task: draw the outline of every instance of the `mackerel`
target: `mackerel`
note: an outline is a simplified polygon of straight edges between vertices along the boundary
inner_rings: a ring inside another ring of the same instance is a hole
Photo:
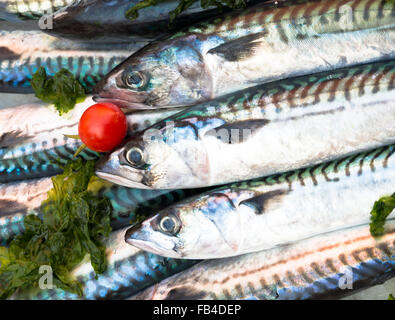
[[[176,258],[205,259],[229,257],[267,249],[308,238],[323,233],[369,223],[371,210],[376,200],[383,196],[393,194],[395,184],[395,145],[389,145],[330,162],[322,163],[315,166],[279,174],[255,180],[231,184],[206,192],[168,207],[129,229],[124,238],[128,243],[142,249],[164,256]],[[395,218],[395,210],[389,215],[389,219]]]
[[[189,7],[177,16],[170,25],[170,12],[177,8],[179,2],[175,0],[168,0],[157,3],[153,6],[145,8],[139,10],[137,19],[127,19],[125,15],[127,10],[138,3],[138,0],[115,0],[111,1],[101,0],[85,0],[83,1],[77,1],[47,16],[53,23],[53,28],[46,30],[47,32],[73,38],[95,38],[99,36],[111,36],[119,39],[140,36],[151,38],[157,38],[162,36],[168,32],[193,23],[219,14],[220,11],[229,11],[229,8],[223,6],[223,10],[218,10],[213,6],[203,9],[199,2],[191,3]],[[107,13],[111,10],[111,14]]]
[[[131,299],[176,300],[187,299],[200,299],[204,300],[219,299],[233,300],[238,299],[269,299],[288,300],[311,299],[336,299],[372,285],[380,284],[395,276],[395,220],[391,220],[387,222],[385,235],[375,240],[370,234],[368,225],[363,225],[317,236],[294,244],[232,258],[204,261],[186,270],[168,278],[135,295]]]
[[[52,36],[41,31],[29,30],[31,31],[15,30],[10,31],[4,30],[0,30],[0,92],[20,92],[22,93],[33,92],[30,83],[32,77],[39,67],[44,67],[49,75],[52,75],[64,68],[70,71],[88,91],[106,74],[118,64],[128,57],[130,53],[139,49],[148,43],[146,39],[131,40],[126,43],[73,41]]]
[[[259,4],[243,11],[236,11],[198,24],[147,45],[119,65],[100,82],[95,89],[97,101],[113,101],[125,107],[142,109],[192,105],[260,84],[276,80],[346,67],[395,57],[395,2],[387,0],[316,0],[314,1],[284,1]]]
[[[215,185],[245,180],[316,164],[384,145],[395,143],[395,59],[312,75],[287,79],[263,85],[205,103],[188,108],[135,135],[119,148],[98,163],[96,172],[100,177],[121,185],[140,188],[190,188]]]

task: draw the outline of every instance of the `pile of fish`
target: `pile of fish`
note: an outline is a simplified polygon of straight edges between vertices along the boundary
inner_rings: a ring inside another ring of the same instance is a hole
[[[31,92],[30,79],[39,66],[44,66],[50,75],[67,67],[91,94],[64,117],[57,116],[53,106],[43,103],[29,104],[0,110],[0,244],[5,245],[24,230],[24,218],[29,214],[41,215],[41,204],[52,185],[50,177],[61,172],[61,166],[73,157],[81,142],[66,136],[77,133],[79,117],[94,102],[112,102],[123,108],[129,124],[127,138],[121,146],[103,156],[86,148],[80,155],[83,159],[97,159],[96,174],[99,178],[91,188],[93,192],[110,199],[114,210],[111,219],[113,232],[107,240],[108,270],[96,278],[89,261],[83,261],[72,273],[85,287],[82,297],[57,289],[36,290],[15,293],[14,299],[307,299],[338,298],[395,277],[395,212],[390,213],[383,237],[373,238],[369,232],[370,212],[375,201],[395,192],[395,2],[386,0],[313,0],[247,1],[247,8],[236,10],[203,9],[196,2],[169,26],[169,11],[177,7],[178,1],[170,0],[142,10],[136,20],[128,20],[124,13],[138,1],[115,0],[110,2],[102,0],[52,2],[0,0],[0,46],[0,92]],[[51,29],[36,28],[43,19],[52,23]]]

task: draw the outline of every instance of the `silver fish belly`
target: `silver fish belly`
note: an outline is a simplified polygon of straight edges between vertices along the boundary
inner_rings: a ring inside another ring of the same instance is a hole
[[[375,201],[385,195],[394,193],[395,173],[395,145],[391,145],[327,163],[246,182],[240,182],[209,191],[198,196],[183,201],[159,212],[155,215],[130,229],[126,235],[126,241],[132,245],[165,256],[198,259],[222,258],[267,249],[308,238],[323,233],[363,224],[369,223],[371,209]],[[395,217],[395,210],[388,218]]]
[[[311,299],[336,299],[358,290],[387,280],[395,276],[395,221],[390,219],[387,223],[385,236],[375,239],[369,234],[369,226],[365,225],[321,235],[290,245],[232,258],[204,261],[184,271],[172,276],[137,294],[129,299],[177,300],[184,299],[201,299],[205,300],[218,299],[276,299],[280,300]]]
[[[290,1],[258,5],[241,12],[236,12],[201,23],[174,34],[166,39],[149,44],[111,71],[95,88],[97,101],[114,101],[125,107],[140,109],[192,105],[263,83],[281,79],[356,65],[395,57],[395,3],[383,0],[349,0],[345,1],[325,0],[296,2]]]
[[[277,81],[192,107],[169,118],[134,136],[97,165],[97,174],[103,178],[125,186],[143,188],[190,188],[222,184],[250,179],[307,166],[395,142],[395,60],[391,60],[323,73]]]

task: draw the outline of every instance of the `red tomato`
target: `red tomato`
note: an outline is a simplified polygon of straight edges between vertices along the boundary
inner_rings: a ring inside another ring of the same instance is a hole
[[[111,103],[100,103],[90,106],[83,114],[79,122],[79,135],[83,143],[90,149],[99,152],[105,152],[110,151],[119,145],[125,137],[127,132],[127,121],[125,115],[119,107]]]

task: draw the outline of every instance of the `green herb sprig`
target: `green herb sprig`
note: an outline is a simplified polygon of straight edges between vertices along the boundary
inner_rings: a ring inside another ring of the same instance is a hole
[[[370,219],[371,220],[370,227],[370,233],[374,236],[381,236],[384,232],[384,226],[386,219],[391,213],[395,207],[395,192],[390,196],[385,196],[376,201],[373,206]]]
[[[14,239],[8,248],[0,247],[0,298],[4,299],[11,295],[19,288],[24,289],[38,286],[39,280],[42,276],[39,272],[40,266],[44,265],[52,267],[54,286],[81,295],[83,290],[81,284],[70,275],[70,271],[88,254],[96,274],[104,273],[107,266],[105,247],[102,242],[111,232],[110,217],[112,208],[109,199],[98,196],[88,190],[89,182],[94,178],[94,161],[84,161],[80,158],[67,164],[63,173],[52,178],[53,188],[48,193],[48,198],[41,206],[42,219],[34,215],[28,215],[24,220],[25,232]]]
[[[246,7],[246,4],[244,0],[200,0],[200,6],[204,9],[215,6],[219,9],[221,9],[225,6],[233,9],[237,9]],[[127,10],[125,14],[126,18],[133,20],[139,17],[138,11],[145,8],[158,5],[158,4],[167,1],[165,0],[142,0]],[[175,20],[178,15],[185,11],[193,4],[199,0],[180,0],[179,4],[174,10],[170,11],[170,24]]]
[[[71,72],[63,68],[52,77],[48,77],[44,68],[40,67],[34,74],[31,80],[31,84],[37,98],[38,98],[45,102],[53,103],[60,115],[68,112],[74,108],[75,104],[84,100],[85,96],[85,91],[82,85],[75,78]]]

